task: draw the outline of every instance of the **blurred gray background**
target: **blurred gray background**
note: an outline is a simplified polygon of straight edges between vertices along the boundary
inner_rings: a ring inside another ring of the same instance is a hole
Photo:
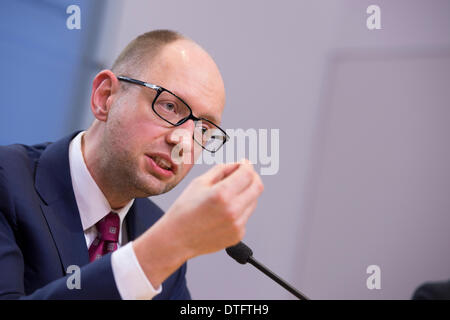
[[[47,85],[67,93],[67,97],[61,97],[56,108],[51,94],[29,104],[12,95],[1,104],[1,143],[23,142],[30,143],[55,139],[76,129],[88,128],[92,118],[89,109],[89,97],[92,78],[101,68],[109,68],[117,55],[133,37],[152,29],[167,28],[177,30],[198,42],[213,56],[222,72],[227,90],[227,101],[223,118],[223,128],[280,129],[280,165],[278,174],[261,176],[266,188],[248,225],[245,242],[252,247],[255,257],[313,299],[409,299],[417,286],[426,281],[450,279],[450,124],[450,0],[373,1],[357,0],[303,1],[289,0],[273,1],[149,0],[113,1],[65,1],[54,9],[54,1],[33,1],[17,0],[14,5],[18,16],[30,8],[48,8],[59,17],[55,23],[61,29],[60,41],[48,41],[48,46],[80,43],[70,51],[78,53],[72,61],[63,55],[60,62],[64,66],[71,65],[78,72],[73,77],[62,71],[58,79],[49,80]],[[242,266],[231,260],[224,251],[192,259],[188,265],[188,284],[194,299],[293,299],[291,295],[249,265]],[[211,166],[197,165],[179,186],[167,194],[151,198],[164,209],[168,209],[192,178],[208,170]],[[82,30],[65,30],[65,8],[69,4],[80,4],[82,16]],[[10,25],[3,21],[1,47],[23,52],[22,40],[11,37]],[[367,6],[375,4],[381,7],[381,30],[367,30]],[[378,265],[381,269],[381,289],[369,290],[366,286],[368,265]],[[34,81],[45,74],[24,67],[25,58],[12,65],[8,62],[11,77],[20,70]],[[23,91],[21,83],[3,79],[0,87],[5,94],[14,90]],[[50,35],[44,30],[37,36],[43,39],[36,46],[48,57],[46,41]],[[2,2],[3,16],[13,4]],[[29,115],[27,109],[40,108],[38,114]],[[37,118],[32,127],[23,123]],[[39,27],[45,19],[33,20]]]

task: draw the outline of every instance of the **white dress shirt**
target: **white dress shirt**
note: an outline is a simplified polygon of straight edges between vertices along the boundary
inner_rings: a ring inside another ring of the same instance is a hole
[[[139,299],[151,299],[156,295],[161,292],[162,286],[155,290],[145,275],[136,257],[132,246],[132,242],[128,242],[126,228],[125,217],[133,203],[134,199],[122,208],[117,210],[112,210],[106,198],[92,177],[86,166],[82,152],[81,141],[84,131],[78,134],[71,142],[69,146],[69,157],[70,171],[75,198],[79,211],[86,242],[88,248],[97,236],[97,230],[95,224],[112,211],[116,212],[120,218],[120,228],[118,244],[118,249],[112,253],[111,260],[113,274],[117,287],[122,299],[130,300]]]

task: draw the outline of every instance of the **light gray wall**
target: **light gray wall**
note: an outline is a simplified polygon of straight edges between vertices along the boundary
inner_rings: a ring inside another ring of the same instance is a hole
[[[450,227],[449,178],[449,137],[450,2],[446,1],[258,1],[212,1],[208,0],[162,1],[110,1],[97,56],[102,64],[108,66],[127,43],[138,34],[157,28],[175,29],[197,41],[214,57],[223,74],[227,91],[227,102],[222,122],[226,128],[280,129],[280,171],[274,176],[263,176],[265,191],[253,216],[249,221],[245,240],[253,249],[256,257],[312,298],[344,299],[349,298],[377,299],[381,298],[408,299],[417,285],[424,281],[450,278],[449,236],[446,230]],[[222,252],[192,259],[188,268],[188,282],[194,299],[289,299],[293,298],[251,267],[238,265]],[[152,199],[166,210],[192,178],[207,170],[209,166],[201,165],[192,170],[186,179],[170,193]],[[371,3],[381,6],[382,30],[370,31],[366,28],[366,9]],[[367,290],[366,285],[366,266],[377,263],[381,268],[382,290]],[[85,126],[92,118],[86,113]]]

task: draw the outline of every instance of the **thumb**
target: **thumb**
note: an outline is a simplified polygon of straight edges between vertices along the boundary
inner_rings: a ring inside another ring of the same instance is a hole
[[[207,182],[211,185],[213,185],[218,182],[230,175],[233,172],[239,167],[241,163],[234,162],[236,163],[231,163],[219,164],[215,166],[211,169],[205,173],[204,177],[205,177]]]

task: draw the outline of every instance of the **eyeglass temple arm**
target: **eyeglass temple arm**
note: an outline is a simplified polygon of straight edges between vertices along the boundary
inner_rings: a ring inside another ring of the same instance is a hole
[[[123,76],[117,76],[118,79],[123,81],[136,84],[147,87],[153,89],[157,90],[161,87],[152,84],[135,79],[130,78]]]

